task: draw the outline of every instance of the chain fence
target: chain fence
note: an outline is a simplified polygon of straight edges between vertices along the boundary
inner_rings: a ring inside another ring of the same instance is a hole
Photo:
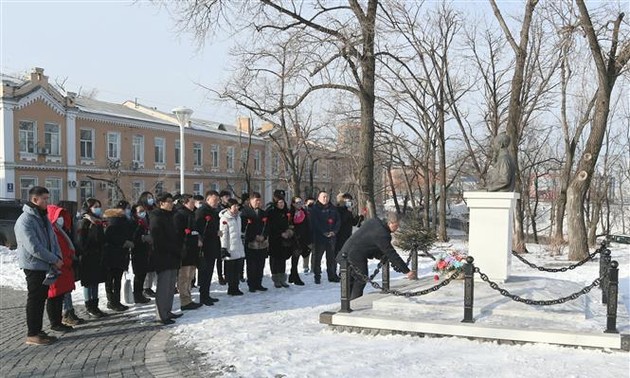
[[[585,259],[569,266],[558,268],[548,268],[542,267],[530,262],[518,253],[512,250],[512,255],[518,258],[522,262],[532,268],[540,271],[556,273],[554,272],[565,272],[576,268],[584,264],[589,261],[593,260],[596,255],[602,253],[602,249],[597,249],[592,253],[588,255]]]

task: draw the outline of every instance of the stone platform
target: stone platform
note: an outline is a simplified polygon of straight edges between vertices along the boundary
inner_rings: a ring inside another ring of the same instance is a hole
[[[597,287],[587,294],[564,304],[549,306],[533,306],[511,300],[493,289],[485,282],[475,282],[474,308],[474,323],[461,323],[464,316],[463,294],[464,280],[456,280],[437,291],[427,295],[409,298],[372,292],[351,302],[352,313],[325,312],[320,315],[320,322],[339,328],[354,331],[369,330],[410,334],[464,337],[473,339],[554,344],[628,351],[630,347],[630,321],[626,307],[619,297],[617,322],[618,334],[606,333],[606,308],[601,299],[601,290]],[[520,297],[536,300],[548,300],[567,296],[583,288],[574,282],[547,278],[512,275],[509,281],[499,286]],[[419,291],[435,285],[431,276],[414,281],[400,279],[392,282],[392,289],[407,292]]]

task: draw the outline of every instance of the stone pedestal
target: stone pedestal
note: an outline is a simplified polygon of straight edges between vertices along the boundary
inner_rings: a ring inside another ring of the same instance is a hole
[[[509,192],[465,192],[464,197],[470,210],[469,231],[469,254],[475,258],[474,264],[494,282],[505,282],[510,276],[511,266],[513,227],[513,218],[516,202],[520,197],[519,193]],[[476,280],[480,277],[475,275]]]

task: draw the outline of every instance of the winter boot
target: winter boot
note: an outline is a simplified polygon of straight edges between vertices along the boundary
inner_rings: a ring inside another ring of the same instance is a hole
[[[280,277],[278,276],[281,274],[272,274],[272,280],[274,284],[274,287],[278,288],[282,288],[283,286],[280,281]]]
[[[93,304],[94,311],[95,311],[100,314],[100,317],[104,317],[109,316],[109,314],[104,312],[100,310],[98,306],[99,302],[99,299],[97,298],[93,300],[94,302],[94,306]]]
[[[151,300],[143,295],[142,292],[134,292],[134,303],[137,304],[145,304],[150,302]]]
[[[282,287],[287,288],[291,286],[287,283],[287,274],[285,273],[280,273],[279,276],[279,281]]]
[[[296,285],[301,286],[305,285],[303,281],[301,279],[298,273],[296,272],[292,275],[294,275],[294,278],[292,283]]]
[[[97,307],[94,299],[85,302],[86,311],[89,317],[92,318],[99,318],[103,317],[102,313]]]
[[[85,322],[83,319],[78,317],[75,312],[74,309],[68,311],[63,315],[62,320],[62,324],[64,324],[70,326],[75,326],[81,324]]]

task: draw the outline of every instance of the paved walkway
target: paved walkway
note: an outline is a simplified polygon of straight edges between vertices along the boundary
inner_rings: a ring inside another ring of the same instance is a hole
[[[199,377],[216,376],[218,372],[199,365],[205,355],[190,348],[176,345],[167,329],[152,323],[139,321],[136,315],[118,313],[99,320],[89,320],[84,324],[75,327],[75,331],[63,335],[50,331],[47,316],[44,314],[44,331],[59,337],[57,342],[48,346],[29,346],[24,343],[26,335],[25,308],[26,292],[0,287],[0,377],[92,377],[96,376],[125,377]],[[86,318],[83,306],[77,306],[76,309],[80,317]]]

